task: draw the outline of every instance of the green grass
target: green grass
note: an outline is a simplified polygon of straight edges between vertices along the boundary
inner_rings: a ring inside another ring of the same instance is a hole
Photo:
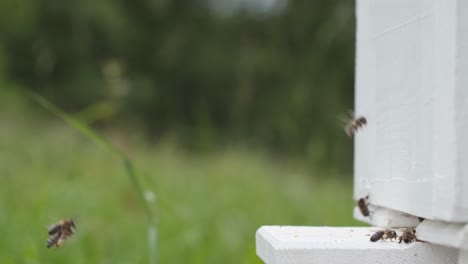
[[[0,113],[0,216],[0,263],[148,263],[147,221],[144,209],[118,158],[98,147],[59,120],[50,121],[46,112],[40,111],[32,116],[30,112],[17,111],[15,104],[4,107]],[[144,190],[151,190],[157,197],[152,209],[158,219],[158,253],[159,263],[262,263],[255,254],[255,231],[262,225],[359,225],[352,217],[352,185],[350,181],[340,181],[330,175],[313,175],[289,162],[268,159],[262,154],[239,148],[229,148],[210,154],[189,153],[179,150],[170,143],[149,146],[138,140],[132,141],[124,137],[109,136],[130,155],[144,184]],[[63,217],[76,217],[78,226],[77,233],[60,249],[46,249],[46,226]]]

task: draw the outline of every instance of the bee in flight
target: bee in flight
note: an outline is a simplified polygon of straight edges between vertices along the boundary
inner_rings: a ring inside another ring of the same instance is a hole
[[[385,241],[389,238],[391,242],[393,239],[397,239],[397,235],[395,231],[390,229],[385,229],[387,230],[381,230],[376,232],[370,237],[370,241],[375,242],[379,240]]]
[[[363,128],[366,124],[367,126],[367,119],[363,116],[359,116],[359,117],[351,119],[345,126],[344,129],[347,135],[351,137],[361,128]]]
[[[417,231],[413,228],[407,228],[403,229],[403,232],[401,236],[399,236],[399,242],[400,244],[403,240],[405,243],[409,243],[413,242],[418,241],[415,234],[416,232]]]
[[[359,199],[357,203],[358,207],[360,210],[363,216],[369,216],[369,210],[368,206],[369,202],[369,195],[365,196],[367,197],[361,198]]]
[[[64,242],[67,238],[74,234],[74,230],[76,227],[75,223],[73,219],[64,219],[66,220],[61,220],[57,223],[49,227],[48,231],[49,237],[47,241],[47,248],[49,248],[55,245],[56,247],[60,247]]]

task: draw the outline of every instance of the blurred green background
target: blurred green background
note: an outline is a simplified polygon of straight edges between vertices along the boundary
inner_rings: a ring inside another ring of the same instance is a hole
[[[255,231],[262,225],[360,225],[352,217],[352,142],[343,131],[339,117],[353,107],[355,17],[353,1],[341,0],[92,0],[1,0],[0,5],[0,210],[0,263],[148,263],[147,221],[141,204],[118,158],[99,147],[55,116],[24,96],[23,89],[35,91],[103,135],[132,159],[146,195],[158,220],[158,263],[262,263],[255,254]],[[77,234],[58,250],[45,248],[47,226],[63,217],[76,217],[78,227]]]

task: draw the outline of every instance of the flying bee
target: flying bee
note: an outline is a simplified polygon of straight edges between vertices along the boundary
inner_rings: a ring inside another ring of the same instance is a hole
[[[368,206],[369,202],[369,195],[365,196],[367,197],[361,198],[359,199],[357,203],[358,207],[363,215],[365,216],[369,216],[369,210]]]
[[[359,116],[359,117],[351,119],[345,126],[344,129],[347,135],[350,137],[354,136],[355,133],[360,129],[367,125],[367,119],[363,116]]]
[[[415,236],[416,230],[413,228],[406,228],[402,230],[404,231],[403,232],[399,238],[399,242],[400,244],[403,240],[405,243],[409,243],[417,241],[416,234]]]
[[[59,247],[63,244],[65,240],[73,234],[76,227],[75,223],[73,219],[65,219],[67,220],[62,220],[57,223],[52,225],[48,230],[49,237],[47,241],[47,248],[49,248],[53,246]]]
[[[376,232],[370,237],[370,241],[375,242],[379,240],[385,241],[388,239],[390,239],[390,241],[393,241],[393,239],[397,239],[397,235],[395,231],[390,229],[385,229],[387,230],[381,230]]]

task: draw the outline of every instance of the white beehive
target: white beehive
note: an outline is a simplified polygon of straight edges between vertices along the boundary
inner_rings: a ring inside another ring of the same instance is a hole
[[[357,0],[356,113],[366,117],[368,125],[355,136],[354,200],[369,195],[371,215],[365,218],[356,207],[354,214],[356,218],[370,223],[377,227],[365,228],[289,227],[268,226],[262,227],[257,231],[257,253],[267,264],[298,263],[451,263],[468,264],[468,0]],[[403,227],[416,226],[418,239],[426,241],[408,244],[386,243],[371,243],[366,236],[382,227]],[[418,217],[426,218],[421,224]]]
[[[376,1],[358,1],[357,10],[358,23],[357,34],[356,96],[356,112],[367,117],[368,127],[356,136],[355,153],[355,199],[369,194],[372,204],[430,219],[454,222],[468,222],[468,188],[468,21],[468,1],[460,0],[437,1],[394,0]]]

